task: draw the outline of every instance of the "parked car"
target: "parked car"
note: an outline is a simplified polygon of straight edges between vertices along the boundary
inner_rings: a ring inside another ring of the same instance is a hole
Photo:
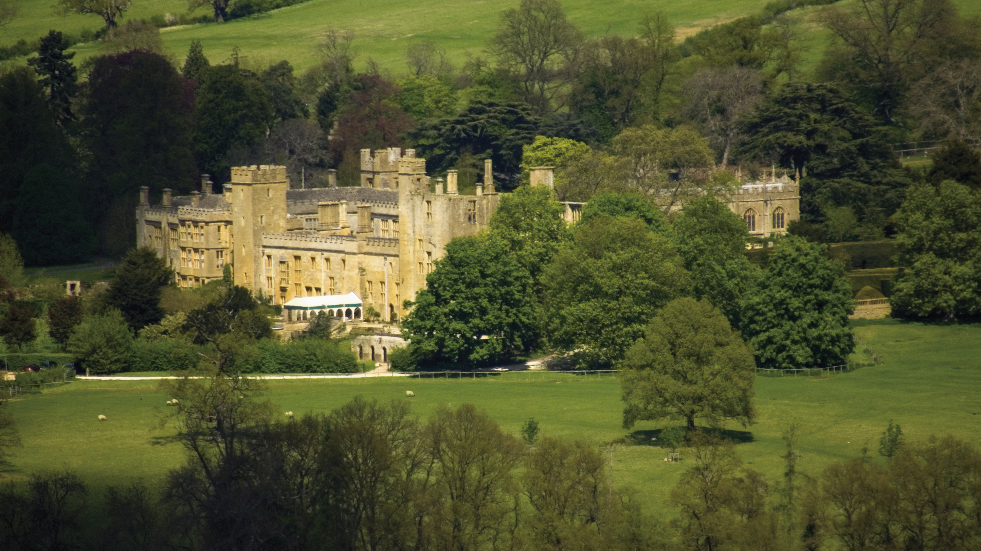
[[[27,372],[36,372],[40,371],[40,367],[35,364],[29,364],[23,368],[22,371]]]
[[[39,365],[41,369],[46,369],[50,368],[57,367],[57,363],[54,361],[48,360],[44,360],[46,361],[41,361]]]

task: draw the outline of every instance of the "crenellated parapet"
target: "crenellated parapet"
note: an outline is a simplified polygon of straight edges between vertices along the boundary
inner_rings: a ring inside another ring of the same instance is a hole
[[[290,248],[296,246],[306,246],[322,244],[342,245],[355,242],[357,237],[352,236],[292,232],[286,233],[262,233],[262,243],[263,247]]]
[[[233,167],[231,170],[231,180],[232,184],[284,183],[287,181],[286,166],[266,165],[253,165],[246,167]]]

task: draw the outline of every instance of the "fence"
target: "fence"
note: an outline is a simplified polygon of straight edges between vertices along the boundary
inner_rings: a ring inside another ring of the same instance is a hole
[[[830,374],[837,374],[850,372],[863,367],[871,367],[882,363],[882,357],[863,340],[859,339],[855,339],[856,345],[863,350],[871,358],[872,362],[849,362],[844,364],[827,367],[792,369],[773,369],[757,368],[757,376],[778,377],[791,376],[795,377],[800,376],[812,376],[823,377]]]
[[[941,141],[924,141],[922,142],[911,142],[907,143],[893,144],[893,149],[900,159],[911,157],[927,157],[944,143]],[[967,141],[968,146],[974,149],[981,147],[981,143],[974,141]]]
[[[479,379],[494,380],[506,382],[521,382],[559,380],[567,380],[572,379],[582,381],[596,380],[615,377],[616,370],[551,371],[545,370],[525,370],[503,371],[441,371],[398,373],[392,373],[392,376],[400,376],[419,379]]]

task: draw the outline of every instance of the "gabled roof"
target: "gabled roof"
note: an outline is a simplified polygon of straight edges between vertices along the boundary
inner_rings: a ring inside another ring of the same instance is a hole
[[[295,298],[287,302],[284,306],[287,309],[315,309],[345,307],[362,307],[363,303],[361,299],[353,291],[345,295],[330,295],[307,297],[301,297]]]

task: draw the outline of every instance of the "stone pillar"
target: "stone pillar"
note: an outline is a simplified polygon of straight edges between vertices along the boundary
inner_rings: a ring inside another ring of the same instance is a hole
[[[162,202],[162,206],[167,207],[172,206],[172,191],[170,188],[166,188],[161,191],[163,191]]]
[[[485,193],[491,194],[495,193],[492,168],[492,160],[487,158],[484,162],[484,189]]]
[[[455,170],[450,170],[447,172],[446,189],[446,193],[450,195],[458,195],[458,172]]]

